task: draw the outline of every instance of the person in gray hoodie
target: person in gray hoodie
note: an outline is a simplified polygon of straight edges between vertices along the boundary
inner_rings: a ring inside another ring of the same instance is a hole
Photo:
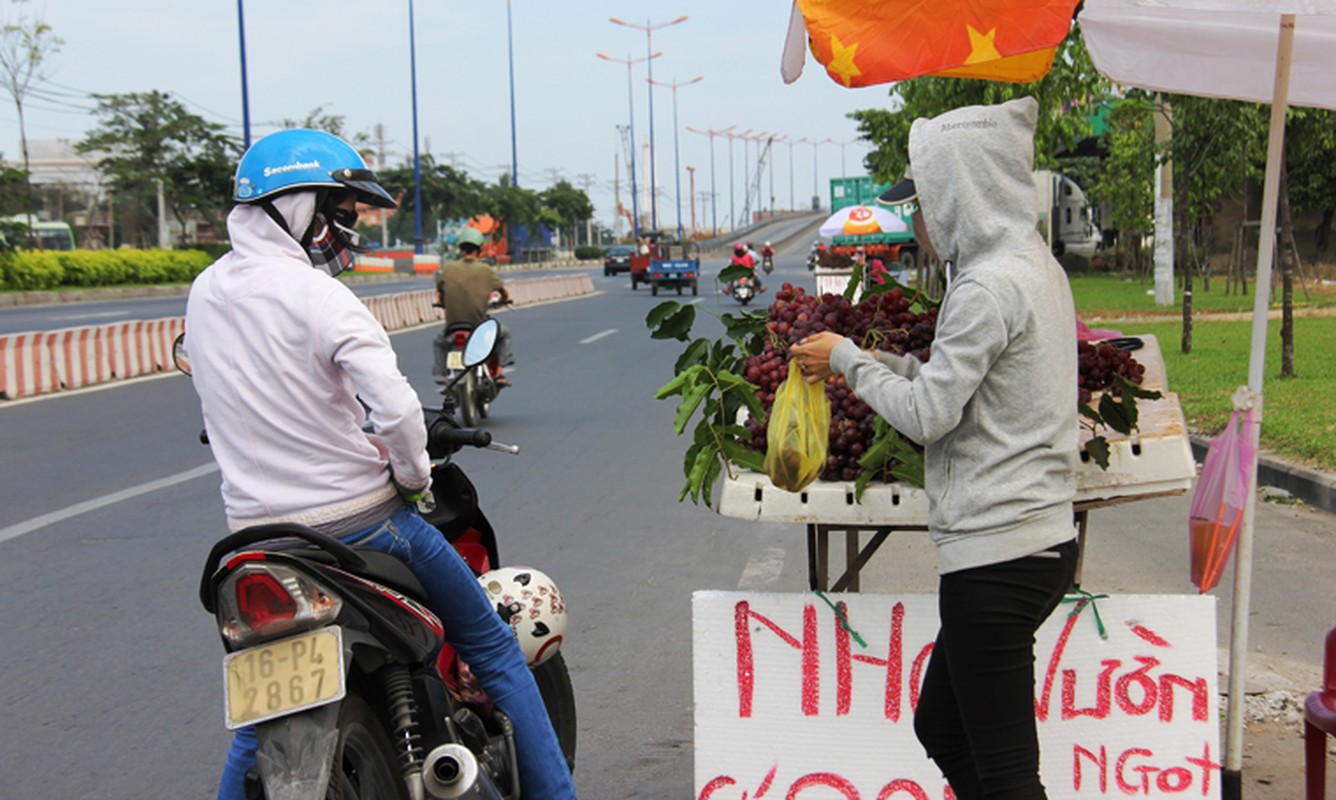
[[[971,106],[914,122],[908,141],[912,178],[887,191],[884,202],[918,202],[913,225],[920,246],[947,264],[948,280],[928,360],[860,350],[854,342],[829,332],[814,335],[793,348],[792,355],[810,383],[843,374],[852,391],[901,433],[924,445],[930,533],[938,552],[940,626],[913,721],[916,734],[959,798],[1044,798],[1034,708],[1034,634],[1072,585],[1078,552],[1072,502],[1078,442],[1076,318],[1067,278],[1037,230],[1038,197],[1032,171],[1037,102],[1026,98],[992,106]]]

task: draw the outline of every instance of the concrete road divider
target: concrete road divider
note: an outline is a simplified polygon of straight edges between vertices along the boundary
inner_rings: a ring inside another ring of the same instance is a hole
[[[144,376],[175,369],[171,347],[176,337],[184,331],[184,317],[128,322],[50,331],[0,334],[0,399],[14,399]],[[364,298],[364,302],[388,332],[444,320],[442,309],[434,307],[435,291],[425,290]],[[595,293],[589,274],[579,274],[504,281],[516,306],[566,299]]]

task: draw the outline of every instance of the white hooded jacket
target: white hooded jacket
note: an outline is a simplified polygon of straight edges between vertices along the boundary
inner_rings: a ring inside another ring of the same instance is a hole
[[[998,105],[961,108],[932,119],[915,120],[909,138],[909,156],[929,238],[941,258],[955,265],[954,277],[943,299],[928,363],[887,354],[878,361],[846,339],[831,352],[831,368],[846,376],[852,390],[895,428],[925,446],[925,488],[930,500],[929,525],[942,574],[1022,557],[1073,539],[1074,474],[1078,444],[1075,314],[1067,277],[1036,229],[1038,198],[1032,174],[1033,134],[1039,108],[1031,97]]]
[[[398,369],[395,353],[382,326],[345,285],[313,267],[302,246],[258,206],[241,204],[228,215],[231,250],[196,278],[189,295],[185,325],[194,386],[200,398],[210,445],[222,473],[222,493],[229,527],[233,530],[261,523],[284,521],[309,525],[337,535],[366,526],[366,516],[396,503],[394,481],[411,490],[429,485],[429,470],[423,414],[418,396]],[[296,236],[308,228],[314,209],[314,192],[297,192],[272,201]],[[366,418],[373,424],[374,437],[361,430]],[[365,413],[359,395],[371,412]]]

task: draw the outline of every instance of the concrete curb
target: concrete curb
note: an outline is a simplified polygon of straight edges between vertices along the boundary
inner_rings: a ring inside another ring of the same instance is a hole
[[[0,335],[0,399],[10,400],[160,373],[174,368],[172,346],[176,337],[184,331],[184,317],[157,320]],[[388,332],[443,321],[443,310],[434,306],[435,291],[421,290],[365,298],[363,302]],[[589,273],[504,281],[516,307],[595,294]]]

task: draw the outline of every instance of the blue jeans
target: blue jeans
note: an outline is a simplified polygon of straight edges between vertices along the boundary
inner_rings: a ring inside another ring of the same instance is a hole
[[[526,798],[563,800],[576,798],[573,783],[541,696],[511,629],[503,623],[465,562],[437,530],[425,521],[413,506],[405,505],[387,521],[342,538],[348,544],[365,546],[394,555],[405,562],[427,590],[426,605],[441,618],[449,642],[468,665],[491,700],[514,723],[522,790]],[[238,729],[227,758],[218,795],[219,800],[244,800],[243,781],[246,771],[256,764],[257,739],[253,728]]]

